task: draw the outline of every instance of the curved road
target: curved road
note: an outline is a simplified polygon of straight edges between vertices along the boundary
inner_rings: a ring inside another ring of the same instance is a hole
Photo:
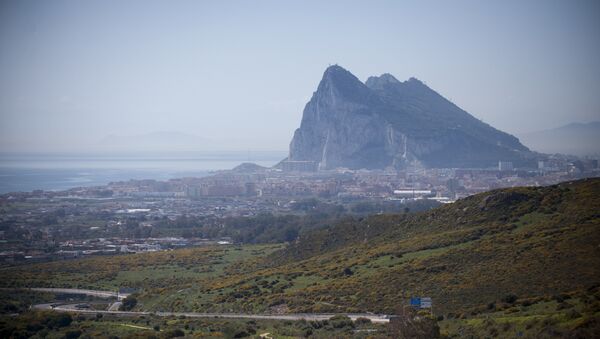
[[[116,307],[111,307],[106,311],[100,310],[80,309],[76,307],[79,304],[72,304],[56,306],[55,304],[39,304],[32,307],[38,309],[51,310],[63,312],[91,313],[96,314],[112,314],[122,316],[156,315],[165,317],[172,316],[180,316],[202,318],[225,318],[248,319],[288,320],[299,320],[303,319],[311,321],[318,321],[327,320],[332,317],[340,314],[318,314],[314,313],[292,314],[269,315],[263,314],[245,314],[223,313],[207,313],[185,312],[144,312],[122,311],[115,310]],[[82,294],[104,298],[118,297],[120,301],[129,294],[119,294],[116,292],[79,289],[53,288],[29,288],[29,290],[44,292],[78,294]],[[389,316],[385,315],[367,314],[342,314],[347,316],[354,321],[358,318],[366,318],[375,323],[385,323],[389,322]]]
[[[93,296],[101,298],[118,298],[118,300],[122,300],[130,294],[125,293],[121,293],[109,291],[103,291],[83,289],[59,288],[26,288],[26,289],[34,291],[56,293],[75,294],[79,294]]]

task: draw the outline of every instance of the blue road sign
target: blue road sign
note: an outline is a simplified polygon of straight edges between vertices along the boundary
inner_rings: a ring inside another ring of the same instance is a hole
[[[432,299],[429,297],[411,297],[410,300],[410,306],[421,309],[422,308],[431,308],[432,306]]]
[[[432,306],[432,301],[430,297],[424,297],[422,298],[421,299],[421,303],[420,307],[423,308],[431,308]]]

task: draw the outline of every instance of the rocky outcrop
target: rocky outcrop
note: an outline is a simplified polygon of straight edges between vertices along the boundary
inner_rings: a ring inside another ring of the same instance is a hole
[[[418,80],[413,78],[402,83],[388,73],[377,77],[371,77],[364,83],[342,67],[336,65],[327,68],[319,85],[304,110],[301,125],[295,132],[290,145],[289,161],[313,161],[319,164],[319,169],[330,169],[339,167],[377,169],[389,167],[402,168],[409,166],[438,167],[482,167],[495,166],[499,160],[521,163],[527,160],[531,152],[515,137],[500,131],[480,121],[447,100]]]

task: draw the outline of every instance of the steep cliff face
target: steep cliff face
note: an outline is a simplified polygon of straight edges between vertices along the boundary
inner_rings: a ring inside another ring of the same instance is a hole
[[[389,74],[370,78],[364,83],[338,65],[327,68],[317,90],[305,107],[300,128],[296,130],[290,146],[289,160],[316,161],[321,169],[329,169],[338,167],[375,169],[388,167],[401,168],[411,165],[430,167],[481,167],[494,166],[500,159],[522,163],[530,152],[514,137],[498,130],[480,121],[447,100],[415,78],[402,83]]]

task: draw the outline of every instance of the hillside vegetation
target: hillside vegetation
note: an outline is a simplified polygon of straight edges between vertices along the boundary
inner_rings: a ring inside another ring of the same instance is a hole
[[[477,336],[504,328],[527,331],[532,328],[564,327],[569,331],[600,327],[600,179],[588,179],[546,187],[500,189],[476,195],[426,212],[349,218],[331,226],[301,233],[297,239],[286,245],[259,245],[188,249],[135,255],[125,255],[29,265],[3,269],[2,287],[44,286],[110,289],[127,286],[139,288],[137,309],[153,311],[168,310],[176,311],[272,313],[299,312],[332,313],[355,312],[398,313],[411,296],[432,296],[434,314],[444,320],[440,325],[446,333],[473,333]]]
[[[281,295],[290,303],[299,308],[313,309],[321,303],[363,311],[392,312],[410,296],[419,295],[431,296],[438,311],[445,312],[458,312],[493,302],[511,294],[524,298],[572,292],[592,287],[600,282],[600,179],[590,179],[548,187],[503,189],[476,195],[430,211],[417,214],[376,216],[357,221],[344,222],[328,229],[318,230],[306,235],[284,250],[272,254],[270,258],[281,264],[275,269],[280,272],[302,272],[302,278],[319,282],[306,289]]]

